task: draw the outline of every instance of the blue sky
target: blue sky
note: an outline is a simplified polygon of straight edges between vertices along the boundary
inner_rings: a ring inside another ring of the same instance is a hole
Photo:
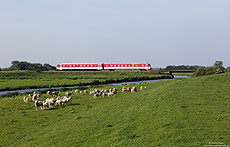
[[[16,60],[37,63],[49,63],[53,65],[64,62],[85,62],[89,63],[94,62],[149,62],[154,67],[164,67],[168,65],[201,65],[210,66],[217,60],[222,60],[225,66],[230,66],[230,1],[228,0],[158,0],[147,0],[143,1],[137,0],[96,0],[98,1],[88,0],[81,1],[73,0],[41,0],[37,1],[25,0],[18,1],[14,0],[6,1],[0,1],[0,47],[1,51],[0,58],[0,67],[5,67],[10,66],[11,61]]]

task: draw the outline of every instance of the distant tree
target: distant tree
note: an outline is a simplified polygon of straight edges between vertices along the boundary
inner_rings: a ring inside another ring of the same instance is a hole
[[[223,62],[221,61],[216,61],[214,64],[215,70],[216,68],[216,73],[224,73],[225,72],[225,68],[223,66]]]
[[[38,72],[43,71],[56,70],[56,67],[52,66],[48,64],[45,64],[43,65],[39,63],[31,63],[24,61],[18,62],[20,61],[13,61],[11,62],[12,64],[9,69],[10,70],[27,70],[36,71]]]
[[[51,65],[46,63],[46,64],[43,65],[43,66],[47,71],[56,70],[56,67],[55,66],[51,66]]]
[[[230,67],[227,67],[226,70],[228,72],[230,72]]]
[[[198,68],[196,72],[195,71],[194,76],[199,76],[210,75],[214,74],[223,73],[225,72],[225,68],[223,66],[223,62],[221,61],[216,61],[213,66],[209,67],[202,67]]]

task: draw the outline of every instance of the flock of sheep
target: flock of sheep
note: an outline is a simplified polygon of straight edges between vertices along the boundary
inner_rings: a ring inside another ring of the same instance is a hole
[[[52,92],[48,91],[47,90],[47,95],[50,96],[52,95],[53,96],[52,98],[48,98],[44,101],[38,101],[38,99],[42,96],[37,92],[33,92],[33,94],[29,94],[28,98],[26,95],[23,99],[24,102],[28,103],[30,100],[31,97],[32,101],[33,103],[34,101],[36,112],[37,110],[37,109],[39,106],[41,110],[46,109],[54,108],[52,107],[59,105],[57,106],[65,105],[69,102],[71,101],[72,97],[67,97],[72,95],[72,93],[71,92],[67,92],[66,94],[67,95],[62,97],[57,95],[60,93],[57,91]]]
[[[38,99],[42,96],[37,92],[33,92],[33,94],[29,94],[28,98],[26,95],[23,99],[23,101],[27,103],[31,100],[28,99],[32,99],[32,102],[34,102],[36,111],[39,106],[41,110],[45,109],[49,109],[55,107],[53,106],[58,106],[65,105],[69,102],[71,101],[72,97],[69,97],[74,93],[72,92],[66,92],[66,95],[61,97],[62,96],[58,96],[59,92],[58,91],[50,92],[52,91],[47,91],[47,95],[49,96],[53,96],[52,98],[48,98],[44,101],[38,101]],[[100,89],[94,89],[94,90],[89,92],[89,96],[90,95],[94,98],[99,98],[99,97],[103,98],[108,96],[109,97],[114,97],[116,93],[117,95],[118,90],[117,88],[114,88],[110,89],[104,89],[106,90]],[[134,85],[132,88],[128,87],[122,87],[122,92],[130,92],[132,93],[137,92],[137,89]],[[76,95],[81,94],[79,95],[88,94],[88,90],[80,91],[77,89],[76,88],[75,93]],[[147,89],[147,87],[145,87],[141,86],[140,89],[141,91]]]

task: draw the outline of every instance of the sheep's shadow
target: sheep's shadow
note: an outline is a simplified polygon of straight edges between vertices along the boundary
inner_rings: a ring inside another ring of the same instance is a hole
[[[69,103],[68,105],[72,106],[79,105],[81,104],[79,103]]]
[[[49,111],[59,109],[56,107],[52,107],[54,108],[50,108],[48,109]]]

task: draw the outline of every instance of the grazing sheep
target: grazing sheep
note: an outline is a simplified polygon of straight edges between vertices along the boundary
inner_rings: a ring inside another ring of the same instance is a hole
[[[131,93],[134,93],[135,92],[134,89],[131,89]]]
[[[93,96],[93,98],[98,98],[99,97],[98,93],[95,93]]]
[[[52,91],[52,96],[56,97],[59,93],[58,91],[54,91],[53,93]]]
[[[37,108],[38,107],[40,106],[41,111],[43,108],[43,101],[35,101],[35,105],[36,111],[38,111]]]
[[[90,91],[90,93],[89,94],[93,96],[95,93],[94,91]]]
[[[55,103],[57,100],[53,98],[47,98],[46,101],[49,105],[49,108],[52,108],[55,104]]]
[[[122,92],[126,92],[127,90],[127,88],[126,87],[122,87]]]
[[[52,98],[48,98],[47,97],[46,102],[56,102],[56,99]]]
[[[80,91],[80,94],[83,95],[83,91]]]
[[[102,93],[102,96],[103,98],[107,96],[107,93]]]
[[[131,88],[134,89],[135,92],[137,92],[137,88],[134,86]]]
[[[84,90],[84,94],[87,94],[89,92],[86,90]]]
[[[113,96],[114,96],[114,93],[113,92],[109,92],[108,95],[108,97]]]
[[[38,99],[42,96],[40,94],[37,94],[37,99]]]
[[[128,86],[127,91],[127,92],[131,92],[131,90]]]
[[[49,109],[49,103],[48,102],[44,102],[43,100],[43,109]]]
[[[109,93],[109,90],[105,89],[104,92]]]
[[[58,99],[55,103],[60,106],[61,106],[62,102],[61,98],[60,100]]]
[[[68,97],[72,95],[74,93],[72,92],[66,92],[66,96]]]
[[[94,92],[96,92],[96,93],[101,91],[99,89],[95,89]]]
[[[141,86],[140,88],[141,92],[143,90],[143,86]]]
[[[30,97],[28,98],[32,98],[33,95],[31,94],[27,95]]]
[[[144,89],[145,90],[148,88],[145,86]]]
[[[52,95],[51,91],[47,91],[47,95],[49,96]]]
[[[65,97],[64,97],[62,101],[62,105],[65,104],[66,105],[70,100],[71,102],[72,97],[69,98]]]
[[[76,96],[78,93],[78,89],[76,89],[75,92]]]
[[[23,99],[24,102],[28,103],[29,102],[29,98],[25,96]]]
[[[33,102],[37,100],[38,98],[36,93],[34,96],[33,94],[32,100]]]
[[[61,97],[59,96],[55,99],[57,100],[61,100]]]

